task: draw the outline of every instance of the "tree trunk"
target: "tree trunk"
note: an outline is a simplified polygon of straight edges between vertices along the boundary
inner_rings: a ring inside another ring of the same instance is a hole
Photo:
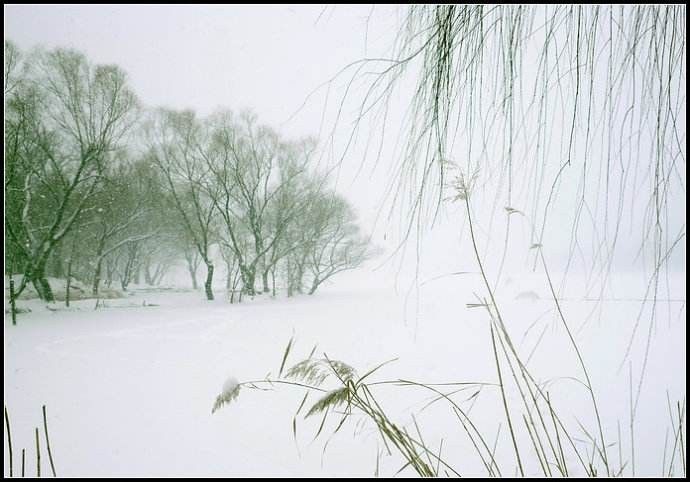
[[[54,302],[54,296],[51,288],[45,276],[45,267],[46,261],[45,259],[31,269],[30,279],[36,290],[41,300],[48,302]]]
[[[304,267],[304,263],[300,263],[297,267],[296,279],[295,280],[295,285],[297,293],[301,294],[303,293],[303,289]]]
[[[269,269],[265,269],[262,274],[262,276],[263,292],[266,293],[270,292],[269,284],[268,281]]]
[[[53,252],[52,257],[52,272],[56,278],[64,278],[64,268],[62,260],[61,251],[62,251],[59,244]]]
[[[153,281],[150,270],[150,262],[147,262],[144,269],[144,273],[145,283],[150,286],[153,285]]]
[[[54,296],[52,290],[48,281],[42,272],[41,275],[33,279],[33,283],[39,294],[39,296],[42,300],[50,303],[54,302]]]
[[[255,267],[244,267],[240,266],[243,287],[242,291],[246,294],[251,296],[255,295],[254,285],[256,276]]]
[[[131,267],[130,262],[130,258],[128,257],[126,261],[124,269],[121,276],[120,280],[121,290],[126,291],[130,281],[130,273]]]
[[[127,248],[126,253],[127,259],[126,282],[123,288],[125,291],[130,283],[137,278],[138,280],[138,273],[139,267],[138,263],[139,253],[139,242],[131,243]]]
[[[71,280],[72,262],[72,258],[71,255],[67,263],[67,277],[66,282],[65,299],[65,303],[66,307],[69,307],[70,303],[70,296]]]
[[[13,280],[12,275],[10,272],[10,302],[11,312],[12,324],[16,326],[16,310],[15,299],[14,278]]]
[[[286,268],[287,274],[286,273],[287,283],[287,296],[291,298],[294,294],[294,276],[293,263],[288,259]]]
[[[92,295],[98,295],[99,286],[101,279],[102,263],[104,259],[104,255],[106,243],[106,235],[104,231],[101,235],[97,248],[96,253],[96,264],[92,288]]]
[[[161,283],[163,278],[167,272],[169,266],[162,264],[164,263],[159,263],[159,264],[153,277],[153,282],[155,286],[157,286]]]
[[[214,268],[213,263],[209,261],[205,260],[207,268],[207,275],[205,285],[205,289],[207,300],[213,300],[214,298],[212,288],[212,284]]]
[[[238,298],[239,298],[238,302],[241,302],[241,291],[238,292],[238,286],[241,279],[241,275],[240,274],[239,269],[233,269],[231,274],[232,278],[231,287],[231,303],[235,303],[235,296],[239,294]]]
[[[108,288],[112,286],[113,279],[115,270],[115,266],[117,262],[116,260],[108,259],[105,264],[106,271],[106,275],[105,284]],[[70,261],[71,263],[71,258]]]
[[[102,258],[99,257],[96,263],[96,267],[95,270],[93,283],[92,288],[92,294],[94,295],[98,295],[99,290],[99,286],[101,278],[102,262]]]
[[[317,289],[321,282],[318,278],[315,278],[312,283],[311,289],[310,289],[308,293],[309,295],[313,295]]]
[[[198,289],[198,284],[196,276],[196,266],[195,268],[189,258],[187,258],[187,265],[189,274],[192,281],[193,289],[196,290]]]
[[[121,287],[123,291],[127,291],[128,285],[131,283],[133,265],[134,261],[134,257],[129,253],[126,259],[125,266],[122,273],[121,278]]]

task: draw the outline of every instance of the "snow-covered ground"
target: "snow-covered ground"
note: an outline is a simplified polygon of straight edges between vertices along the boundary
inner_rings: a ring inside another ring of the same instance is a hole
[[[70,301],[80,300],[94,298],[103,299],[121,298],[126,295],[114,286],[101,286],[97,296],[92,294],[92,288],[77,280],[72,279],[70,283]],[[59,279],[51,277],[46,277],[49,283],[54,297],[56,301],[65,301],[66,295],[67,284],[65,279]],[[28,283],[18,297],[19,299],[28,300],[34,299],[38,297],[37,292],[32,283]],[[9,277],[5,276],[4,284],[5,288],[5,298],[9,299]],[[15,289],[18,289],[22,280],[22,275],[14,275]]]
[[[19,300],[19,306],[33,310],[20,316],[16,327],[5,314],[4,401],[10,416],[15,468],[17,472],[22,448],[26,448],[28,473],[35,473],[34,427],[42,428],[41,405],[47,406],[52,449],[58,476],[343,476],[372,476],[377,466],[377,451],[383,451],[379,462],[381,475],[393,475],[405,462],[396,454],[387,456],[371,423],[348,422],[322,450],[338,420],[332,419],[316,441],[312,441],[321,419],[298,420],[297,437],[293,437],[292,418],[304,394],[294,387],[278,386],[272,391],[243,389],[238,398],[211,415],[213,404],[230,376],[244,382],[277,374],[286,344],[293,335],[296,342],[285,365],[291,366],[307,356],[316,343],[316,353],[350,363],[361,373],[386,360],[398,358],[372,376],[372,380],[408,379],[429,383],[476,381],[497,382],[486,312],[466,305],[477,301],[471,293],[484,294],[478,275],[451,276],[420,282],[416,288],[402,281],[396,287],[384,273],[361,270],[344,275],[315,295],[274,299],[263,297],[232,306],[220,294],[214,302],[204,301],[202,292],[140,290],[125,298],[108,300],[105,306],[94,311],[94,300],[77,301],[67,310],[61,302],[49,310],[36,300]],[[539,339],[540,343],[527,363],[540,380],[555,379],[547,386],[555,405],[578,438],[586,438],[577,428],[576,418],[592,431],[594,419],[587,391],[567,377],[583,378],[542,276],[513,275],[504,277],[497,299],[509,330],[526,360]],[[617,429],[620,422],[623,460],[630,459],[629,414],[629,362],[619,368],[641,304],[631,290],[623,289],[601,305],[574,295],[562,301],[563,312],[575,333],[597,393],[608,444],[617,442]],[[664,441],[670,422],[666,400],[682,400],[686,394],[685,281],[680,276],[671,280],[675,300],[658,304],[645,379],[635,420],[636,475],[655,475],[661,471]],[[443,456],[462,474],[482,473],[480,462],[449,406],[440,401],[424,409],[433,395],[418,388],[381,385],[375,389],[388,415],[401,425],[413,428],[410,414],[414,413],[427,445],[437,448],[443,438]],[[497,455],[505,467],[512,467],[512,452],[498,391],[487,386],[472,402],[462,402],[491,443],[501,423]],[[633,392],[637,389],[649,324],[649,309],[644,310],[632,352]],[[528,474],[540,474],[534,454],[525,454]],[[460,402],[474,393],[470,390],[453,395]],[[42,461],[44,475],[50,472],[45,450]],[[618,447],[613,445],[611,457],[618,466]],[[5,475],[9,473],[7,457],[3,458]]]

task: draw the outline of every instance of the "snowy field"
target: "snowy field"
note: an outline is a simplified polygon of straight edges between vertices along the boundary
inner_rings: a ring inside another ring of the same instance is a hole
[[[389,276],[364,269],[346,274],[314,296],[272,299],[266,296],[231,306],[219,290],[215,302],[204,301],[202,292],[137,290],[127,298],[107,300],[105,306],[94,311],[94,300],[75,301],[69,309],[59,302],[51,311],[35,300],[18,301],[33,311],[19,316],[16,328],[5,314],[5,402],[11,422],[16,472],[22,448],[26,448],[28,474],[35,474],[34,427],[42,428],[41,405],[46,404],[54,461],[59,476],[372,476],[378,468],[380,475],[394,475],[404,463],[399,454],[387,455],[372,423],[353,418],[332,438],[337,419],[333,416],[314,442],[321,417],[298,421],[296,438],[291,420],[304,394],[300,389],[278,385],[271,391],[243,389],[238,399],[211,415],[212,404],[230,375],[243,382],[277,375],[286,344],[293,335],[296,343],[285,365],[291,366],[307,356],[316,343],[316,353],[352,364],[360,374],[386,360],[398,358],[372,376],[372,380],[412,380],[428,383],[461,382],[497,382],[486,312],[466,307],[483,291],[478,275],[447,277],[414,285],[400,280],[396,288]],[[589,397],[581,385],[566,377],[581,377],[577,362],[542,276],[506,276],[496,298],[518,348],[537,378],[547,383],[554,404],[585,447],[585,436],[578,430],[576,418],[590,431],[595,430]],[[618,466],[617,428],[620,424],[623,463],[630,458],[629,413],[629,361],[619,368],[641,305],[629,279],[612,283],[621,289],[602,305],[575,295],[562,301],[563,313],[574,331],[597,393],[612,460]],[[686,392],[685,280],[672,278],[673,300],[657,304],[656,325],[652,328],[648,364],[635,421],[636,475],[655,475],[661,472],[665,437],[671,437],[667,400],[682,401]],[[443,438],[442,456],[464,475],[483,473],[483,467],[448,404],[436,402],[425,389],[382,384],[375,389],[381,403],[395,423],[413,429],[413,413],[427,444],[437,450]],[[504,467],[511,467],[512,454],[498,390],[486,386],[475,398],[471,389],[452,395],[470,414],[491,444],[502,424],[496,452]],[[633,391],[637,388],[649,322],[646,308],[632,349]],[[527,474],[540,474],[533,454],[525,454]],[[50,471],[44,447],[42,474]],[[414,475],[408,467],[398,475]],[[10,473],[6,456],[3,473]]]

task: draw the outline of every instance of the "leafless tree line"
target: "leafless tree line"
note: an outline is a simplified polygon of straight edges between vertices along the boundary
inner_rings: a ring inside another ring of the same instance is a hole
[[[352,207],[329,187],[329,178],[313,169],[315,140],[286,141],[247,112],[237,116],[227,110],[202,119],[191,112],[143,108],[127,83],[126,74],[117,66],[92,65],[82,53],[71,50],[36,51],[24,56],[11,42],[5,42],[5,274],[23,274],[16,296],[31,283],[42,300],[53,301],[55,297],[47,278],[75,278],[90,284],[92,295],[117,280],[124,291],[130,283],[157,284],[176,262],[185,260],[194,288],[198,286],[197,275],[200,264],[206,266],[205,295],[213,300],[213,281],[219,257],[224,263],[231,300],[285,288],[288,295],[305,292],[313,294],[324,281],[344,270],[354,268],[372,254],[366,238],[360,233]]]

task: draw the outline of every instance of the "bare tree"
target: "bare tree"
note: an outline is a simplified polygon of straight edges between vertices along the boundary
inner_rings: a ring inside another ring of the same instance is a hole
[[[152,161],[160,168],[166,182],[171,199],[189,238],[207,267],[207,275],[205,283],[205,292],[208,300],[214,300],[212,286],[214,266],[210,253],[210,248],[213,241],[213,217],[216,206],[208,197],[202,186],[208,174],[208,169],[202,157],[205,143],[203,127],[191,111],[177,112],[166,110],[159,110],[148,128],[149,151]]]
[[[7,96],[13,91],[18,84],[20,77],[18,70],[21,60],[21,53],[13,42],[5,40],[4,45],[4,57],[5,61],[4,76],[4,90],[5,100],[7,100]]]
[[[359,228],[356,224],[356,217],[353,210],[345,200],[334,193],[327,193],[312,207],[313,218],[308,220],[313,224],[313,234],[306,259],[306,267],[311,275],[311,285],[308,294],[313,294],[323,282],[341,272],[359,267],[365,261],[374,255],[375,251],[371,249],[368,239],[361,234]]]
[[[198,290],[197,274],[198,268],[201,261],[198,250],[194,246],[189,244],[185,244],[183,252],[187,267],[192,283],[192,287],[194,290]]]
[[[316,145],[313,140],[307,140],[302,142],[284,145],[285,156],[279,165],[277,179],[280,189],[267,211],[267,221],[268,231],[275,234],[276,239],[271,248],[264,258],[262,273],[264,292],[268,291],[268,278],[270,273],[272,280],[272,292],[275,297],[276,283],[275,278],[278,264],[303,244],[303,239],[294,231],[301,231],[304,227],[301,221],[309,207],[314,192],[318,192],[325,185],[327,178],[306,172],[305,166],[308,164]]]
[[[53,294],[45,275],[47,260],[87,207],[99,184],[103,167],[130,126],[137,106],[135,96],[127,86],[125,74],[115,66],[91,65],[83,55],[71,50],[58,49],[50,52],[39,52],[26,60],[26,73],[18,80],[6,104],[6,170],[5,179],[10,216],[6,218],[6,231],[23,265],[24,277],[17,292],[22,291],[31,281],[42,299],[53,302]]]
[[[140,178],[135,170],[125,164],[121,164],[113,169],[109,176],[103,178],[103,186],[96,195],[96,208],[93,214],[94,219],[96,244],[92,290],[93,295],[97,295],[99,287],[103,262],[107,257],[118,250],[123,249],[127,250],[125,277],[121,279],[123,290],[129,283],[130,278],[138,268],[138,260],[141,242],[156,235],[156,229],[147,217],[150,212],[147,201],[146,193],[140,190],[137,182]]]
[[[141,253],[141,240],[137,240],[126,243],[122,246],[123,256],[120,257],[119,270],[120,287],[123,291],[127,291],[129,285],[136,276],[138,269],[138,264]]]
[[[224,223],[224,230],[228,238],[228,245],[233,251],[240,271],[244,292],[250,295],[256,294],[255,285],[258,269],[262,270],[263,291],[269,292],[267,255],[280,239],[288,223],[296,214],[297,209],[282,213],[282,220],[270,229],[268,221],[270,208],[281,192],[289,186],[290,181],[304,172],[306,163],[295,162],[287,177],[279,177],[279,165],[295,159],[292,152],[281,142],[276,133],[266,127],[258,126],[253,115],[244,113],[236,123],[228,112],[211,119],[212,145],[205,155],[209,171],[208,192]],[[249,249],[244,249],[241,239],[245,235],[250,238]]]
[[[227,243],[223,243],[220,251],[226,266],[226,291],[229,295],[229,299],[231,303],[234,303],[237,296],[237,301],[241,303],[241,290],[237,289],[241,280],[239,266],[233,250]]]

